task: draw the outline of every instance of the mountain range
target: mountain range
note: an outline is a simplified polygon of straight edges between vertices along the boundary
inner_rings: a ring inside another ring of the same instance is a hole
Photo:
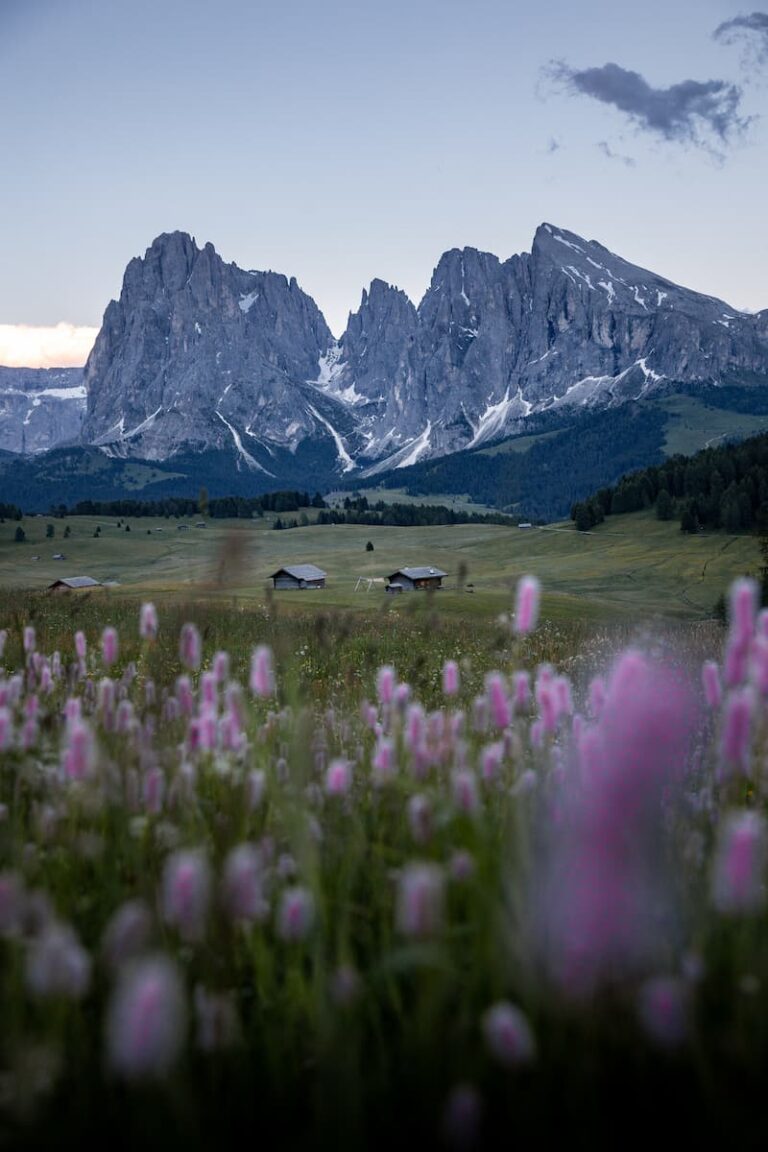
[[[88,445],[109,458],[173,466],[203,453],[257,488],[285,484],[311,473],[326,483],[354,482],[469,449],[477,449],[541,424],[646,401],[699,385],[710,389],[747,378],[761,388],[768,380],[768,310],[751,315],[631,264],[596,242],[546,223],[537,229],[530,252],[503,260],[472,248],[452,249],[441,257],[418,308],[399,288],[374,279],[337,341],[319,309],[294,280],[274,272],[243,270],[181,231],[161,235],[126,268],[119,300],[110,302],[85,369],[40,373],[0,368],[0,449],[29,455],[63,444]]]

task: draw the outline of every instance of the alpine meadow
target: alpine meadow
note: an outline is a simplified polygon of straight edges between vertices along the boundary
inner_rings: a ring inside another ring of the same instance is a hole
[[[768,11],[743,12],[732,0],[531,5],[450,0],[285,0],[280,6],[235,0],[135,0],[130,6],[0,0],[0,236],[0,1147],[16,1150],[92,1147],[194,1151],[253,1142],[284,1149],[506,1149],[515,1144],[601,1152],[634,1141],[755,1150],[765,1145],[768,1030],[768,235],[765,226]]]

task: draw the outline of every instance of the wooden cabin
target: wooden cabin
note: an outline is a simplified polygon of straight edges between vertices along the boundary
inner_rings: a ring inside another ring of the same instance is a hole
[[[442,580],[448,573],[434,567],[406,567],[396,571],[388,577],[388,590],[395,591],[398,585],[404,591],[438,589],[442,587]]]
[[[310,564],[284,566],[271,575],[275,590],[294,590],[321,589],[325,587],[326,573],[317,566]]]
[[[62,593],[67,591],[89,589],[101,586],[100,582],[88,576],[78,576],[76,577],[58,579],[50,585],[48,590],[53,592]]]

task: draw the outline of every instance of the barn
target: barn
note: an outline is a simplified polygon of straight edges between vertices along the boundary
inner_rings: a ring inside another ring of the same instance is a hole
[[[438,589],[442,587],[442,579],[448,574],[435,567],[428,567],[407,567],[399,569],[388,577],[388,588],[393,590],[398,586],[404,591]]]
[[[270,577],[273,581],[275,590],[295,590],[320,589],[325,587],[326,573],[317,566],[310,564],[286,566],[279,569]]]
[[[100,586],[100,582],[88,576],[75,576],[77,577],[63,578],[54,581],[49,587],[49,591],[60,593],[72,590],[78,590],[95,588]]]

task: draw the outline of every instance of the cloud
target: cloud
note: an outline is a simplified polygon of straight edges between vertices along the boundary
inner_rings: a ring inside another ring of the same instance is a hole
[[[724,22],[718,26],[713,34],[713,38],[719,40],[728,45],[738,43],[744,44],[746,51],[745,56],[747,61],[756,61],[763,64],[768,63],[768,13],[755,12],[749,15],[740,16]]]
[[[549,140],[546,150],[548,154],[553,154],[561,149],[561,145],[559,140],[552,136]]]
[[[616,108],[641,129],[669,141],[711,149],[713,139],[721,145],[728,143],[746,129],[750,120],[740,115],[742,92],[738,86],[721,80],[700,81],[686,80],[666,88],[653,88],[639,73],[625,69],[615,63],[581,70],[574,69],[563,61],[553,61],[548,68],[548,75],[574,95],[585,95]]]
[[[615,152],[611,147],[607,141],[599,141],[597,146],[606,158],[617,161],[628,167],[636,167],[636,161],[630,156]]]
[[[77,326],[62,322],[54,326],[8,325],[0,324],[0,365],[12,367],[25,367],[36,368],[80,366],[84,364],[95,341],[98,329],[94,327]]]

